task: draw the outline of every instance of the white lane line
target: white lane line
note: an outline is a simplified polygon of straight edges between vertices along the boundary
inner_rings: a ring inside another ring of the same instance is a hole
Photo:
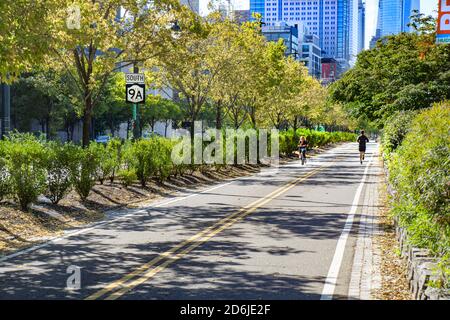
[[[24,249],[15,252],[11,254],[0,257],[0,263],[16,257],[48,246],[53,243],[56,243],[64,239],[90,231],[100,226],[106,225],[134,216],[138,213],[145,213],[148,209],[160,207],[177,202],[209,192],[226,186],[240,180],[250,179],[255,176],[262,176],[265,168],[262,168],[261,172],[257,173],[254,175],[246,176],[235,178],[231,178],[232,180],[212,187],[195,193],[192,193],[186,196],[180,196],[172,200],[157,203],[134,209],[118,209],[132,212],[125,214],[117,213],[118,217],[105,221],[94,223],[87,227],[73,231],[67,231],[64,235],[51,238],[40,244]],[[336,154],[336,149],[340,147],[338,146],[330,150],[329,154]],[[318,160],[328,153],[324,153],[317,156],[316,160]],[[344,146],[344,150],[348,148],[348,146]],[[267,172],[272,169],[267,168]]]
[[[347,240],[351,230],[355,215],[357,210],[361,195],[369,168],[373,160],[374,154],[372,154],[371,158],[366,167],[360,183],[355,194],[355,196],[345,224],[336,246],[336,247],[332,262],[329,269],[322,292],[320,300],[332,300],[336,285],[338,276],[342,262],[346,245]]]

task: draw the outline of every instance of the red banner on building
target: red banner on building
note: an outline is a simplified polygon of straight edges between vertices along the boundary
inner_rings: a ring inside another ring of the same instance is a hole
[[[439,8],[438,21],[437,40],[436,38],[437,43],[441,43],[448,44],[450,43],[450,0],[439,0]]]

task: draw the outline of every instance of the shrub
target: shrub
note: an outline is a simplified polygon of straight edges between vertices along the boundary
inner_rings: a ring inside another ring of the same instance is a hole
[[[10,175],[11,187],[12,193],[17,200],[22,210],[27,211],[31,203],[37,200],[38,196],[44,191],[46,184],[46,174],[45,167],[46,153],[42,143],[37,138],[30,134],[23,134],[15,133],[10,135],[4,143],[6,154],[6,167]]]
[[[387,157],[400,146],[401,143],[408,132],[412,121],[414,117],[413,111],[401,111],[397,112],[387,119],[386,123],[383,129],[382,140],[382,146],[384,155]]]
[[[391,156],[388,162],[390,173],[390,181],[397,192],[393,204],[393,213],[399,217],[401,225],[407,228],[412,243],[420,247],[429,248],[439,257],[448,257],[450,252],[450,181],[449,177],[450,171],[450,108],[446,105],[437,105],[420,113],[412,122],[411,126],[402,143]],[[447,267],[449,262],[447,258]]]
[[[109,172],[109,179],[112,184],[114,181],[117,170],[119,170],[122,159],[122,144],[119,138],[112,138],[108,143],[106,147],[106,149],[110,159],[107,164],[106,164],[104,169]]]
[[[170,158],[169,148],[165,147],[163,141],[167,140],[163,138],[153,138],[148,140],[138,140],[132,145],[131,152],[133,159],[130,160],[130,156],[128,155],[128,161],[132,166],[135,171],[139,181],[144,188],[151,177],[155,177],[161,180],[166,179],[171,170],[172,166],[172,162]]]
[[[72,183],[70,172],[71,165],[73,167],[74,158],[77,152],[76,147],[71,144],[64,144],[56,142],[50,142],[46,144],[46,150],[47,156],[46,160],[47,178],[47,186],[45,196],[50,199],[56,205],[70,190]]]
[[[95,158],[98,162],[98,164],[95,175],[97,180],[102,184],[103,184],[105,180],[109,178],[113,172],[115,166],[117,166],[117,158],[115,154],[111,155],[109,149],[104,145],[100,143],[92,142],[89,146],[90,151]]]
[[[86,200],[95,184],[100,164],[100,160],[97,153],[97,147],[95,144],[91,144],[89,147],[84,149],[80,147],[74,148],[74,160],[71,164],[70,169],[70,173],[71,181],[76,191],[82,200],[82,202]]]
[[[352,133],[346,132],[321,132],[313,130],[301,128],[295,131],[295,132],[291,129],[280,133],[280,138],[279,142],[280,146],[280,154],[289,154],[297,149],[298,143],[300,136],[305,136],[305,137],[309,144],[309,147],[320,147],[330,143],[344,142],[349,141],[356,141],[356,135]]]
[[[9,196],[10,196],[12,187],[11,186],[11,177],[7,168],[7,163],[5,145],[0,140],[0,201]]]
[[[135,170],[133,169],[120,169],[117,174],[120,180],[121,180],[121,184],[125,187],[127,187],[131,185],[137,180],[137,176]]]
[[[156,161],[155,165],[157,168],[156,178],[161,182],[165,180],[169,177],[172,172],[173,168],[171,157],[172,150],[174,142],[168,139],[162,138],[151,139],[155,144],[155,148],[157,153],[155,154],[154,159]]]

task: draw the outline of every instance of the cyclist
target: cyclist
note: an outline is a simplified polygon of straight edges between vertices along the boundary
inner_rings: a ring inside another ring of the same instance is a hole
[[[365,156],[366,147],[366,143],[370,141],[369,140],[365,134],[365,130],[361,130],[361,133],[357,140],[357,142],[359,143],[360,161],[361,165],[363,161]]]
[[[299,156],[302,160],[302,165],[306,159],[306,150],[308,146],[308,143],[305,137],[301,135],[298,146],[299,148]]]

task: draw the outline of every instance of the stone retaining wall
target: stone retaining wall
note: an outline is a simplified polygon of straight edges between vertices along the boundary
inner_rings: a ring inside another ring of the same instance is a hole
[[[428,286],[428,281],[438,280],[435,270],[437,270],[437,259],[431,256],[429,250],[425,249],[421,249],[411,246],[408,241],[407,231],[399,225],[398,217],[394,217],[396,233],[402,258],[404,258],[407,264],[409,288],[415,300],[450,300],[450,291],[441,290]],[[388,192],[390,195],[394,195],[395,193],[387,178]],[[387,177],[390,175],[385,164],[384,169]]]

